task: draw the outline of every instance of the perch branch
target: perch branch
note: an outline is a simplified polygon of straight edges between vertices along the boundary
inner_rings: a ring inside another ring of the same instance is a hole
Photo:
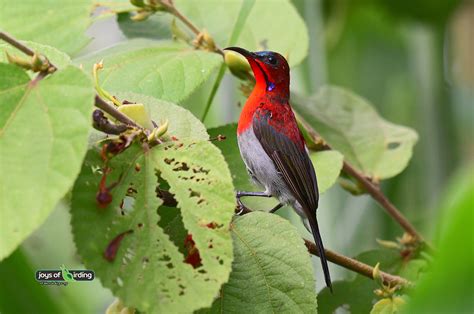
[[[372,266],[368,265],[356,260],[327,249],[325,249],[325,253],[327,260],[335,264],[360,274],[368,278],[373,280],[372,272],[374,268]],[[381,276],[385,284],[389,284],[391,285],[398,284],[404,286],[411,284],[409,281],[399,276],[389,274],[381,271]],[[306,247],[310,253],[319,257],[319,252],[314,242],[304,239]],[[239,209],[239,214],[242,215],[252,212],[253,211],[243,205]]]

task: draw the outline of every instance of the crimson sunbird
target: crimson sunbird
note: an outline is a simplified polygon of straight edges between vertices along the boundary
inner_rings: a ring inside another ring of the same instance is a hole
[[[302,134],[298,127],[295,116],[289,103],[289,91],[290,79],[289,66],[286,60],[282,55],[271,51],[251,52],[239,47],[229,47],[225,50],[232,50],[244,56],[248,61],[255,76],[256,84],[241,113],[237,130],[238,143],[241,155],[253,182],[266,190],[262,192],[248,192],[240,191],[236,192],[237,200],[242,206],[240,198],[244,196],[267,197],[276,197],[280,203],[269,212],[274,212],[284,205],[290,205],[301,217],[303,221],[307,219],[316,244],[318,249],[326,284],[332,292],[330,275],[316,216],[316,211],[318,207],[319,195],[316,174],[312,163],[308,155],[307,148]]]

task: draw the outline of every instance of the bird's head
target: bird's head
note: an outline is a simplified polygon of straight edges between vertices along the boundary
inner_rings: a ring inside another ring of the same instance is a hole
[[[251,52],[239,47],[229,47],[224,50],[232,50],[244,56],[248,61],[254,74],[256,81],[256,87],[264,88],[268,92],[272,92],[282,94],[289,94],[289,66],[285,58],[278,53],[271,51],[267,51]]]

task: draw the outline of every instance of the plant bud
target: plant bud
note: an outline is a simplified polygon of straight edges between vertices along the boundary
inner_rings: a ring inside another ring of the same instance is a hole
[[[380,263],[377,263],[375,267],[374,267],[372,271],[372,275],[373,279],[379,281],[377,280],[381,279],[380,268]]]
[[[225,51],[225,55],[224,56],[225,62],[232,74],[236,76],[241,79],[247,79],[249,76],[251,69],[251,68],[247,60],[242,56],[232,51]]]
[[[143,21],[147,19],[148,19],[149,16],[153,14],[153,13],[149,11],[141,10],[131,17],[131,20],[138,22],[139,21]]]
[[[144,0],[130,0],[130,3],[135,6],[138,7],[139,7],[143,8],[145,5],[145,4]]]
[[[207,46],[207,49],[211,51],[215,51],[216,49],[216,45],[214,40],[206,30],[203,30],[202,35],[202,37]]]
[[[191,37],[185,32],[177,25],[176,19],[173,19],[171,23],[170,29],[174,39],[178,39],[183,40],[183,41],[188,43],[191,41]]]
[[[397,242],[384,240],[378,239],[376,239],[377,243],[383,247],[393,249],[401,249],[401,247]]]
[[[6,56],[9,63],[14,64],[28,70],[30,70],[33,68],[31,60],[26,59],[12,55],[10,55],[6,50],[5,52]]]

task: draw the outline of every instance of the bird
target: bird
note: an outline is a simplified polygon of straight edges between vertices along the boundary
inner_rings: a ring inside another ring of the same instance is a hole
[[[237,128],[237,140],[241,156],[253,183],[265,189],[263,192],[256,192],[236,191],[237,203],[242,206],[241,197],[249,196],[258,197],[274,197],[279,200],[279,204],[268,212],[274,213],[284,205],[290,205],[303,220],[313,236],[318,249],[326,285],[332,293],[332,285],[326,256],[316,216],[319,199],[319,194],[316,173],[308,154],[308,150],[289,101],[290,97],[290,74],[288,62],[281,54],[271,51],[251,52],[240,47],[229,47],[224,49],[236,52],[247,58],[255,78],[255,85],[241,112]]]

